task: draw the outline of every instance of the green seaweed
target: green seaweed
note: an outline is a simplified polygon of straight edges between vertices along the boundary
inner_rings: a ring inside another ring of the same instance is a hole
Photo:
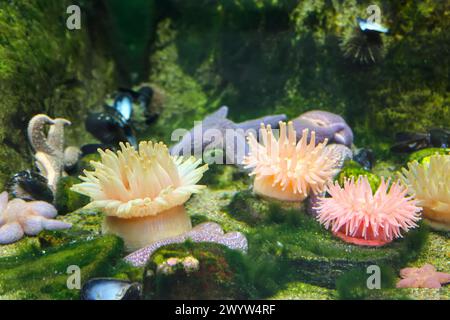
[[[105,93],[111,90],[114,82],[114,68],[111,61],[90,40],[87,25],[82,25],[82,30],[69,30],[65,25],[67,17],[66,8],[73,3],[67,0],[24,0],[22,1],[1,1],[0,6],[0,95],[2,99],[2,106],[0,110],[0,142],[2,146],[0,153],[0,188],[3,188],[4,183],[13,173],[32,167],[32,157],[25,139],[27,122],[34,114],[45,113],[52,117],[63,117],[72,121],[72,125],[65,130],[66,143],[76,145],[87,143],[92,139],[84,129],[84,119],[86,112],[94,106],[100,105]]]
[[[419,150],[412,153],[408,156],[408,158],[407,162],[419,161],[417,162],[422,163],[423,163],[425,159],[429,158],[430,156],[438,154],[439,155],[445,155],[450,153],[450,149],[446,148],[427,148],[425,149]]]
[[[232,265],[238,261],[227,259],[228,256],[233,254],[229,249],[221,245],[206,243],[195,244],[187,242],[185,243],[165,246],[154,253],[146,269],[146,274],[150,275],[145,279],[144,294],[146,298],[157,299],[234,299],[246,297],[244,291],[245,287],[238,283],[237,276],[241,271],[237,265]],[[169,258],[183,258],[191,255],[199,261],[199,271],[187,274],[184,270],[180,269],[175,270],[174,274],[162,274],[157,271],[157,266]]]
[[[380,177],[362,168],[359,164],[354,161],[347,161],[337,177],[337,180],[342,188],[346,179],[352,179],[357,180],[359,176],[366,176],[373,191],[377,190],[381,182]]]
[[[70,265],[79,266],[82,283],[93,277],[111,275],[111,267],[115,260],[119,258],[123,251],[123,242],[115,236],[106,236],[101,238],[53,247],[36,252],[27,252],[23,254],[0,259],[0,296],[4,298],[25,299],[78,299],[80,293],[78,289],[69,289],[67,285],[69,275],[66,271]]]
[[[58,210],[58,214],[63,215],[77,210],[86,205],[90,202],[89,197],[80,194],[69,189],[75,184],[81,183],[81,180],[75,177],[68,176],[60,178],[57,184],[56,192],[55,197],[55,206]]]

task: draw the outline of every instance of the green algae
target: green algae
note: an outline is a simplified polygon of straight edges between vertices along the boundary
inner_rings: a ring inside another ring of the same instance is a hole
[[[450,153],[450,149],[444,148],[427,148],[425,149],[419,150],[412,153],[408,156],[408,158],[407,162],[411,162],[416,161],[420,163],[424,163],[422,162],[427,158],[429,159],[430,156],[438,154],[439,155],[445,155]]]
[[[450,295],[448,286],[444,286],[439,289],[409,288],[405,289],[395,289],[396,282],[400,280],[398,269],[393,269],[385,265],[381,270],[381,276],[382,284],[381,289],[368,290],[366,283],[368,276],[366,270],[359,268],[353,269],[345,273],[338,279],[337,284],[338,297],[341,299],[367,299],[418,300],[450,300]],[[444,233],[430,232],[428,237],[420,250],[418,250],[416,256],[411,259],[404,267],[420,267],[428,263],[434,265],[438,271],[449,273],[448,261],[450,249],[449,235]]]
[[[249,247],[261,254],[278,256],[282,260],[288,261],[292,266],[296,279],[304,282],[329,288],[334,288],[336,279],[345,272],[357,267],[366,267],[373,264],[382,265],[390,265],[399,267],[414,258],[418,253],[424,241],[423,231],[410,231],[405,237],[381,248],[362,247],[348,244],[334,237],[310,217],[303,215],[299,217],[299,225],[295,226],[283,224],[263,227],[255,229],[253,233],[249,234]]]
[[[253,227],[264,224],[275,222],[280,222],[297,217],[298,216],[297,211],[303,206],[297,203],[288,203],[272,199],[270,200],[255,194],[250,190],[243,190],[235,192],[227,205],[224,209],[231,214],[234,219],[245,222]]]
[[[284,288],[280,290],[273,296],[268,299],[277,300],[331,300],[335,299],[336,295],[335,289],[333,290],[301,282],[290,282]]]
[[[58,214],[63,215],[77,210],[81,208],[89,203],[89,197],[87,197],[69,189],[74,185],[82,182],[80,179],[70,176],[60,178],[57,184],[56,192],[55,197],[55,206],[58,210]]]
[[[196,220],[203,221],[207,220],[215,222],[221,225],[225,232],[232,231],[237,231],[246,232],[249,230],[249,226],[245,222],[234,219],[232,215],[225,210],[225,209],[231,198],[234,192],[216,190],[216,191],[205,189],[199,194],[192,196],[190,200],[186,204],[186,209],[189,214],[196,217]]]
[[[359,176],[366,176],[373,191],[377,190],[381,182],[380,177],[362,168],[359,164],[354,161],[347,161],[338,175],[336,179],[341,187],[343,186],[346,179],[352,179],[357,180]]]
[[[222,211],[225,218],[212,220],[228,226],[227,231],[239,230],[247,235],[249,242],[249,255],[255,259],[260,256],[269,257],[281,265],[288,264],[290,277],[285,277],[282,282],[289,281],[299,281],[328,288],[334,288],[336,279],[341,275],[353,268],[367,266],[373,264],[383,264],[399,267],[415,258],[425,242],[429,231],[423,226],[406,234],[405,238],[397,240],[390,244],[380,248],[362,247],[348,244],[335,237],[318,223],[314,218],[306,214],[303,207],[264,199],[254,195],[249,191],[241,191],[234,193],[232,197],[221,198],[218,190],[214,199],[210,194],[203,193],[196,196],[196,200],[207,205],[209,209],[214,206],[214,201],[220,200]],[[247,226],[244,230],[236,225],[231,224],[231,220],[239,221]],[[206,200],[199,200],[203,195]],[[204,215],[209,218],[208,212]],[[191,207],[191,212],[196,211]]]
[[[123,243],[119,238],[112,236],[106,236],[97,239],[48,248],[38,251],[0,259],[0,297],[23,299],[79,299],[79,289],[68,289],[67,283],[70,274],[66,273],[69,266],[74,265],[79,267],[82,283],[93,277],[100,276],[107,276],[111,274],[111,265],[122,255]]]
[[[0,27],[2,31],[0,37],[0,96],[2,96],[2,107],[0,111],[0,141],[3,146],[0,151],[0,188],[7,178],[18,171],[32,167],[32,159],[28,145],[25,141],[27,121],[35,114],[46,113],[52,117],[62,117],[72,120],[72,125],[65,130],[66,144],[80,145],[90,140],[89,134],[84,129],[84,117],[88,109],[101,104],[104,95],[112,86],[114,79],[114,69],[111,61],[91,43],[86,28],[70,31],[65,27],[66,9],[72,3],[68,1],[50,0],[23,0],[25,1],[2,2],[0,6]]]
[[[81,230],[93,235],[99,235],[101,232],[101,226],[103,219],[103,214],[98,210],[81,209],[77,211],[69,213],[61,217],[61,220],[70,223],[74,226],[70,229],[76,229]]]
[[[235,257],[240,253],[234,252],[224,246],[210,243],[204,243],[196,244],[188,242],[181,244],[169,245],[161,248],[153,254],[146,268],[146,273],[148,276],[145,281],[144,293],[146,298],[157,299],[237,299],[246,297],[245,291],[246,287],[239,281],[239,275],[243,272],[239,258]],[[170,258],[184,258],[190,255],[199,261],[199,267],[198,271],[191,273],[187,273],[182,269],[176,269],[173,274],[164,274],[157,271],[158,265]]]
[[[244,172],[235,166],[230,165],[218,164],[208,164],[208,171],[205,172],[201,181],[201,183],[206,185],[212,189],[243,189],[251,183],[248,173]]]

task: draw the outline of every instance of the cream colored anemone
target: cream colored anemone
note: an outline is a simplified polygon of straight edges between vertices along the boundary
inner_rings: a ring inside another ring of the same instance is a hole
[[[336,162],[330,150],[326,149],[327,139],[316,146],[314,130],[311,132],[308,143],[309,129],[303,130],[301,139],[297,142],[296,135],[292,122],[289,122],[287,127],[285,122],[280,122],[280,137],[276,140],[269,124],[266,128],[262,123],[260,131],[261,145],[251,133],[248,139],[250,150],[249,156],[245,157],[244,162],[247,168],[253,169],[250,175],[255,175],[254,186],[255,193],[272,198],[288,201],[301,201],[312,193],[316,194],[323,191],[327,182],[331,180],[336,171]]]
[[[450,155],[434,155],[429,158],[429,162],[424,162],[422,165],[415,161],[408,163],[408,170],[403,168],[399,178],[408,186],[409,191],[418,201],[418,205],[423,207],[423,214],[426,221],[433,227],[440,230],[450,230]]]
[[[124,239],[126,247],[130,250],[134,250],[162,239],[178,235],[191,229],[191,223],[183,205],[193,193],[199,192],[204,186],[196,184],[207,169],[207,165],[198,168],[201,162],[193,157],[186,159],[170,156],[167,146],[162,143],[140,142],[138,151],[128,144],[120,144],[121,150],[116,153],[109,150],[105,151],[99,150],[101,162],[91,162],[95,171],[84,171],[85,176],[79,177],[84,181],[72,187],[73,191],[89,196],[93,200],[85,208],[100,208],[106,215],[103,226],[103,232],[116,234]]]

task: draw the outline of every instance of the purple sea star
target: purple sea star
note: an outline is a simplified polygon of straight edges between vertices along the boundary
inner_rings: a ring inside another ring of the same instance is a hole
[[[285,121],[286,117],[284,114],[268,116],[239,123],[235,123],[227,118],[228,110],[228,106],[223,106],[215,112],[207,116],[198,124],[183,136],[180,141],[170,148],[171,155],[193,155],[199,158],[205,150],[219,149],[223,150],[226,157],[226,163],[230,163],[240,165],[243,157],[247,154],[248,150],[245,137],[248,131],[258,132],[261,123],[271,124],[273,128],[277,128],[279,121]],[[234,132],[234,136],[229,135]]]
[[[319,110],[312,110],[301,115],[292,121],[298,134],[297,139],[301,138],[302,131],[307,128],[309,132],[314,131],[316,132],[316,143],[320,143],[327,138],[329,143],[336,143],[350,146],[353,142],[353,133],[351,129],[342,117],[336,114],[330,112]]]
[[[43,230],[56,230],[70,228],[72,224],[52,219],[58,214],[54,206],[44,201],[33,201],[27,202],[18,198],[8,201],[8,192],[4,192],[0,194],[0,244],[9,244],[19,240],[25,235],[36,235]]]
[[[430,264],[426,264],[420,268],[405,268],[400,271],[400,275],[402,279],[397,283],[396,288],[440,288],[442,285],[450,282],[450,274],[441,272],[437,272],[434,266]]]
[[[198,225],[188,232],[179,236],[161,240],[154,243],[148,246],[138,250],[125,257],[124,260],[130,263],[134,266],[143,266],[155,251],[161,247],[170,244],[177,243],[181,243],[189,239],[194,242],[212,242],[222,244],[232,249],[240,250],[246,252],[248,248],[248,243],[246,237],[240,232],[232,232],[224,233],[223,229],[216,223],[210,222],[206,222]]]

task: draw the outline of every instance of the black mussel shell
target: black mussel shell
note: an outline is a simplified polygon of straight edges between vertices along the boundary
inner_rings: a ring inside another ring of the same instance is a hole
[[[115,149],[114,146],[99,143],[97,144],[88,144],[84,145],[80,148],[81,152],[81,158],[87,155],[97,153],[98,151],[98,149],[104,150],[109,149]]]
[[[420,150],[431,146],[430,138],[430,134],[420,133],[401,132],[396,134],[395,138],[396,142],[395,144],[391,146],[391,151],[399,153],[408,153]]]
[[[119,113],[124,121],[128,121],[131,119],[133,112],[133,103],[134,99],[132,95],[130,93],[126,92],[122,92],[118,94],[117,94],[114,100],[114,103],[112,107],[113,108]]]
[[[375,156],[373,150],[364,148],[361,148],[363,149],[359,149],[355,154],[354,153],[353,160],[360,164],[363,168],[370,171],[375,161]]]
[[[96,138],[106,145],[110,145],[117,146],[121,142],[128,142],[135,146],[136,142],[132,128],[115,110],[111,108],[106,112],[96,113],[92,113],[87,116],[85,123],[86,130],[92,134]]]
[[[81,299],[84,300],[139,300],[141,297],[142,289],[142,285],[138,283],[133,283],[128,281],[111,278],[95,278],[86,282],[83,286],[81,290]]]
[[[435,128],[429,130],[430,141],[432,146],[440,148],[448,148],[450,145],[450,130],[437,128]]]
[[[147,108],[150,104],[153,97],[154,93],[153,89],[147,86],[142,86],[138,91],[138,95],[137,100],[141,105],[147,109]]]
[[[39,200],[48,202],[52,203],[54,199],[53,191],[49,188],[47,179],[41,175],[35,172],[29,170],[25,170],[17,173],[12,176],[10,180],[6,184],[6,188],[9,194],[16,198],[20,198],[27,201]]]

